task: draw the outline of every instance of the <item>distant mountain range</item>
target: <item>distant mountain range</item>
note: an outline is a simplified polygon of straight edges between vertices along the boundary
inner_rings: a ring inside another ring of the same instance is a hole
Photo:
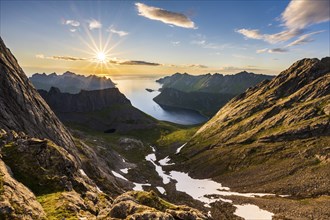
[[[212,116],[224,105],[232,98],[237,95],[244,92],[248,88],[256,85],[264,80],[271,80],[274,76],[250,73],[244,71],[233,75],[212,74],[198,75],[199,76],[178,73],[156,80],[156,82],[162,84],[161,93],[153,99],[155,102],[164,107],[175,107],[195,110],[207,116]]]
[[[322,195],[329,195],[330,153],[330,56],[321,60],[315,59],[304,59],[296,62],[289,68],[270,81],[265,81],[237,96],[224,106],[213,118],[200,128],[194,136],[183,148],[184,163],[186,168],[199,178],[213,178],[225,184],[249,191],[270,192],[298,197],[310,197]]]
[[[101,77],[93,75],[87,76],[79,75],[72,72],[67,71],[61,75],[54,73],[48,75],[44,73],[42,74],[37,73],[32,75],[33,76],[29,78],[33,85],[38,89],[49,91],[51,87],[55,87],[60,89],[60,91],[74,94],[78,93],[82,90],[97,90],[101,89],[114,88],[116,84],[109,79],[105,77]]]

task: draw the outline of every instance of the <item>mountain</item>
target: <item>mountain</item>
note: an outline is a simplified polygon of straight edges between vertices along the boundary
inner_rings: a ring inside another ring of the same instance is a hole
[[[128,164],[123,158],[106,145],[99,143],[86,144],[77,137],[73,137],[70,133],[51,110],[32,85],[9,50],[0,37],[0,188],[0,219],[121,219],[149,219],[153,218],[162,219],[206,219],[205,215],[199,211],[186,206],[177,206],[160,198],[153,192],[124,192],[132,187],[132,182],[120,179],[115,174],[113,170]],[[126,144],[133,146],[127,139]]]
[[[269,82],[265,81],[237,96],[224,106],[212,119],[202,126],[182,150],[182,158],[183,166],[195,176],[202,178],[212,178],[241,191],[271,192],[301,198],[314,197],[330,194],[330,102],[330,57],[319,59],[305,59],[298,61]]]
[[[35,73],[29,78],[33,85],[38,89],[49,91],[51,87],[58,87],[61,91],[74,94],[78,93],[82,90],[97,90],[110,88],[114,88],[115,84],[109,79],[105,77],[99,77],[94,75],[86,76],[76,74],[72,72],[67,71],[61,75],[54,73],[48,75],[44,73],[43,74]]]
[[[269,80],[273,78],[272,76],[250,73],[244,71],[234,75],[210,74],[200,75],[196,76],[185,73],[184,74],[178,73],[156,80],[156,82],[162,84],[161,93],[153,99],[160,105],[166,107],[173,107],[190,109],[195,110],[207,116],[212,116],[225,104],[233,97],[243,92],[248,88],[257,84],[264,80]]]
[[[60,119],[64,123],[77,125],[103,132],[125,132],[138,129],[150,129],[156,126],[157,121],[139,110],[132,106],[129,100],[116,88],[111,88],[100,90],[87,91],[83,90],[76,94],[63,93],[57,88],[52,87],[49,92],[42,90],[38,90],[40,94]]]

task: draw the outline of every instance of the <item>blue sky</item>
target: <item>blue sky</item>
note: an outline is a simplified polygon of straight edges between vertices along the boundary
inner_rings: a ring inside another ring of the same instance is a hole
[[[176,72],[186,72],[195,74],[212,72],[235,73],[244,70],[257,73],[276,74],[288,67],[297,60],[307,57],[321,58],[329,55],[329,8],[330,1],[325,0],[269,1],[1,1],[1,36],[7,45],[12,50],[28,76],[35,72],[63,72],[67,70],[84,74],[123,75],[164,75]]]

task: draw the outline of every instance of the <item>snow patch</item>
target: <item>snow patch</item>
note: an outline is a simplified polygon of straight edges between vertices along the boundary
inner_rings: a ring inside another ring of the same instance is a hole
[[[120,169],[121,172],[127,174],[130,168],[123,168],[125,169]]]
[[[169,156],[166,157],[158,161],[160,165],[164,166],[173,165],[176,163],[168,163],[171,159],[170,160]]]
[[[159,192],[163,194],[167,191],[162,187],[158,186],[156,187]]]
[[[136,186],[133,187],[133,190],[138,191],[144,191],[143,188],[143,186],[151,186],[151,184],[146,183],[148,184],[142,184],[133,182],[135,183],[132,183]]]
[[[179,154],[180,153],[182,149],[187,143],[184,144],[177,149],[175,154]]]
[[[114,171],[111,171],[113,175],[126,181],[130,181],[129,180],[125,178],[125,177],[118,173]]]

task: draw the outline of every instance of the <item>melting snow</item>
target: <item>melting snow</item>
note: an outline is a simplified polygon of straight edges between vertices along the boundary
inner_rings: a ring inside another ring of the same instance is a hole
[[[163,179],[163,183],[165,184],[169,183],[171,179],[176,181],[176,190],[184,192],[191,196],[195,199],[205,203],[204,207],[210,207],[210,204],[220,200],[226,202],[232,203],[231,200],[218,197],[216,198],[210,195],[227,196],[233,195],[237,196],[252,197],[259,196],[274,195],[275,194],[253,193],[245,193],[231,192],[229,187],[223,187],[221,184],[210,179],[193,179],[186,173],[175,171],[170,171],[169,175],[164,172],[161,166],[156,164],[157,159],[155,153],[154,148],[152,148],[154,153],[150,154],[145,157],[146,160],[151,162],[155,167],[156,171]],[[257,206],[249,204],[239,205],[233,205],[237,208],[235,214],[243,218],[248,219],[264,219],[262,220],[272,219],[273,213],[261,209]],[[164,166],[169,165],[170,158],[168,156],[158,162]],[[177,149],[176,154],[180,153],[181,149],[187,144],[185,144]],[[161,192],[158,188],[157,189]]]
[[[143,186],[151,186],[151,184],[146,183],[148,184],[142,184],[133,182],[135,183],[132,183],[136,186],[133,187],[133,190],[138,191],[144,191],[143,188]]]
[[[187,143],[184,144],[180,147],[177,149],[175,154],[179,154],[180,153],[182,149]]]
[[[110,171],[114,174],[113,175],[124,180],[129,181],[129,180],[125,178],[125,177],[118,173],[114,171]]]
[[[173,165],[176,163],[167,163],[172,159],[168,158],[170,157],[168,156],[164,158],[163,159],[158,161],[160,165],[164,166]]]
[[[120,169],[121,172],[127,174],[129,169],[131,168],[123,168],[125,169]]]
[[[156,187],[160,193],[164,194],[166,191],[163,187],[158,186]]]

